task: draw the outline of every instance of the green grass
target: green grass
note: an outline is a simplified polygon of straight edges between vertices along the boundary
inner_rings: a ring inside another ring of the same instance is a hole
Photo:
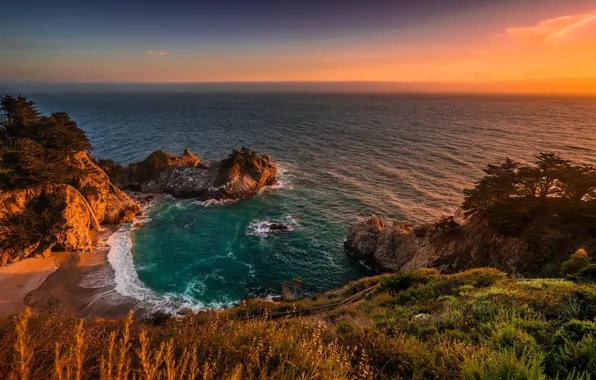
[[[127,378],[160,379],[164,378],[241,379],[590,379],[596,371],[596,284],[542,279],[521,281],[507,278],[503,273],[487,268],[444,276],[432,270],[371,277],[349,284],[342,289],[315,297],[274,303],[260,300],[248,300],[240,306],[219,312],[206,312],[174,318],[161,315],[147,320],[85,320],[81,325],[76,317],[64,314],[38,314],[0,319],[0,377],[53,378]],[[334,304],[376,284],[382,284],[365,298],[320,314],[300,316],[293,314],[317,306]],[[289,315],[276,319],[269,318],[281,312]]]

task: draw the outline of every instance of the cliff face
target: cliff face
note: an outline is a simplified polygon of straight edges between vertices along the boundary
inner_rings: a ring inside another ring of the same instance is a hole
[[[39,254],[44,255],[53,250],[89,250],[92,244],[91,231],[99,229],[101,224],[115,224],[132,221],[141,211],[138,205],[126,194],[113,185],[107,176],[83,151],[68,158],[65,164],[74,172],[78,173],[71,184],[50,183],[42,184],[28,188],[0,191],[0,265],[8,263]]]
[[[534,222],[519,236],[509,236],[501,234],[480,219],[456,222],[449,226],[426,225],[416,227],[405,224],[388,225],[376,217],[354,223],[350,226],[345,247],[352,257],[369,261],[388,271],[403,271],[429,267],[433,267],[445,273],[452,273],[476,267],[493,267],[507,272],[528,275],[548,276],[558,273],[561,262],[567,259],[572,252],[581,247],[592,249],[596,248],[596,238],[588,232],[577,229],[568,229],[558,224],[556,220],[541,219]]]
[[[93,211],[80,193],[71,186],[63,184],[49,184],[32,188],[0,193],[0,234],[2,238],[0,244],[0,265],[15,261],[39,254],[44,255],[53,250],[88,250],[91,246],[91,240],[89,232],[94,223]]]
[[[252,195],[265,186],[276,183],[277,166],[268,155],[258,157],[255,152],[246,149],[235,151],[226,159],[208,164],[201,163],[200,159],[187,149],[182,155],[177,157],[162,151],[156,151],[143,161],[124,167],[104,160],[100,164],[108,174],[113,182],[124,188],[129,188],[146,192],[164,192],[179,198],[220,199],[238,199]]]
[[[100,224],[118,224],[132,221],[141,211],[139,206],[125,193],[113,184],[107,174],[91,160],[85,152],[79,152],[70,158],[69,165],[81,171],[82,175],[78,177],[76,181],[73,185],[85,198],[89,203],[95,214]]]

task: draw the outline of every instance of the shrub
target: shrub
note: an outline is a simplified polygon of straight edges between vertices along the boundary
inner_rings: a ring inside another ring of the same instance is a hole
[[[576,275],[568,275],[567,278],[571,281],[578,283],[589,283],[596,282],[596,264],[591,264],[581,269]]]
[[[591,335],[586,335],[581,340],[576,342],[572,341],[567,341],[559,350],[555,360],[559,374],[571,375],[572,371],[588,372],[586,373],[596,374],[596,339]]]
[[[382,290],[387,290],[394,294],[407,289],[415,285],[422,284],[426,284],[430,281],[439,277],[439,272],[435,269],[421,269],[421,270],[409,272],[400,272],[391,276],[384,281],[383,281],[381,286]]]
[[[583,339],[584,336],[591,335],[596,336],[596,322],[573,320],[566,323],[558,329],[555,335],[555,345],[561,346],[568,342],[577,342]]]
[[[569,259],[562,264],[561,269],[561,273],[563,276],[577,274],[583,269],[587,267],[590,263],[591,259],[585,249],[581,248],[571,255]]]
[[[518,354],[523,352],[525,350],[534,350],[536,346],[535,340],[526,332],[517,328],[517,327],[510,323],[500,323],[495,327],[495,331],[491,338],[491,343],[494,348],[499,351],[503,349],[514,349]]]
[[[482,323],[494,321],[496,317],[499,313],[499,307],[496,303],[486,300],[482,300],[480,301],[476,301],[471,303],[470,310],[473,315],[475,319]]]
[[[539,320],[520,320],[516,321],[516,325],[522,330],[526,332],[535,339],[538,344],[545,345],[549,345],[552,341],[552,333],[547,323],[543,321]]]
[[[506,274],[496,269],[492,268],[477,268],[449,276],[449,279],[459,285],[471,285],[478,288],[482,287],[486,287],[490,286],[503,279],[506,278]]]
[[[349,320],[344,320],[340,322],[336,328],[336,331],[340,334],[346,334],[351,333],[355,330],[355,326],[353,322]]]
[[[543,368],[543,364],[544,356],[540,353],[533,352],[529,350],[524,351],[522,355],[518,357],[514,349],[506,349],[499,352],[490,351],[484,355],[475,356],[465,364],[462,369],[462,378],[468,380],[500,380],[504,379],[513,380],[531,380],[546,379]]]

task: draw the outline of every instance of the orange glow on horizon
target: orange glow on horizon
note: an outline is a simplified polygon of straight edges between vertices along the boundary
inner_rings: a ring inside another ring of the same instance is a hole
[[[65,58],[58,55],[40,60],[30,60],[8,68],[9,75],[15,78],[26,78],[31,81],[132,82],[312,82],[360,81],[424,83],[429,88],[456,90],[461,88],[476,92],[556,92],[586,94],[596,94],[596,55],[596,10],[589,12],[564,14],[555,17],[533,20],[524,25],[507,25],[490,34],[481,28],[482,16],[463,25],[471,30],[483,30],[476,34],[470,32],[457,34],[457,26],[455,22],[430,29],[424,26],[404,38],[399,30],[380,34],[325,41],[315,41],[245,50],[241,47],[209,53],[177,49],[149,49],[140,51],[93,56],[77,55]]]

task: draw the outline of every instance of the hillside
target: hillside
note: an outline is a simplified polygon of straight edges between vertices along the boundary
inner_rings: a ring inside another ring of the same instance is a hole
[[[461,379],[589,379],[596,371],[596,285],[586,271],[572,281],[563,279],[515,280],[496,270],[487,268],[443,276],[435,270],[425,270],[373,277],[354,282],[339,290],[311,298],[273,303],[261,300],[249,300],[243,305],[224,311],[189,314],[175,318],[159,314],[147,320],[80,320],[67,314],[23,314],[18,318],[0,319],[0,355],[6,359],[0,363],[0,375],[36,378],[112,378],[295,379]],[[365,298],[342,304],[341,300],[378,284]],[[313,307],[337,304],[318,313]]]

